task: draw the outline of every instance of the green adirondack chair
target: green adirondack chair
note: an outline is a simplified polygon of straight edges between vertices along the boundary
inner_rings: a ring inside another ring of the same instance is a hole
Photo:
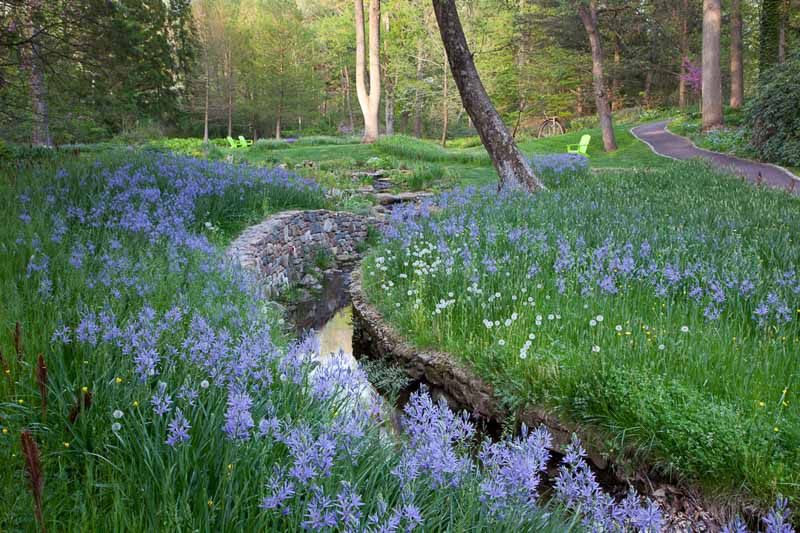
[[[591,135],[585,134],[581,138],[579,144],[572,144],[568,145],[566,151],[570,154],[580,154],[588,157],[588,147],[591,139]]]
[[[237,143],[231,136],[227,136],[227,140],[231,148],[237,148],[239,147]]]
[[[245,148],[250,146],[254,143],[252,142],[254,141],[245,139],[241,134],[238,138],[239,140],[239,145],[241,148]]]

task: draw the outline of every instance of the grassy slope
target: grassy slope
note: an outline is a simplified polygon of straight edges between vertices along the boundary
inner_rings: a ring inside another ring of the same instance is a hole
[[[470,163],[460,160],[473,157],[483,160],[486,151],[481,147],[462,149],[445,149],[451,160],[440,161],[424,155],[418,159],[407,156],[397,155],[378,145],[345,144],[341,145],[293,146],[275,150],[227,150],[239,159],[253,163],[283,163],[292,168],[307,161],[313,161],[321,168],[339,167],[343,168],[363,165],[369,158],[390,156],[394,157],[396,165],[412,167],[420,161],[434,161],[445,169],[447,174],[456,177],[457,185],[482,185],[495,182],[497,178],[496,172],[487,159],[478,163]],[[670,161],[656,155],[645,145],[630,134],[630,125],[614,127],[619,150],[611,153],[603,152],[600,128],[571,132],[564,135],[541,139],[520,141],[520,147],[526,155],[565,153],[566,145],[577,143],[583,134],[588,133],[593,137],[589,147],[590,165],[595,168],[625,168],[664,167]],[[426,149],[435,154],[441,149],[433,141],[423,141]]]
[[[481,374],[493,382],[499,395],[510,403],[548,403],[611,434],[609,448],[634,450],[666,471],[706,483],[714,489],[737,490],[743,483],[746,491],[769,501],[779,491],[796,497],[800,415],[793,401],[783,397],[794,389],[799,366],[793,356],[799,343],[796,319],[789,326],[758,328],[752,318],[756,302],[767,298],[766,292],[748,300],[730,290],[722,320],[707,322],[701,306],[679,291],[667,298],[655,297],[651,286],[633,281],[618,299],[599,293],[584,297],[577,294],[576,281],[566,276],[572,291],[560,296],[554,289],[556,237],[562,235],[572,242],[580,235],[593,247],[614,236],[618,246],[627,241],[652,240],[656,262],[688,265],[700,260],[725,276],[763,278],[764,285],[797,262],[798,249],[788,222],[798,202],[778,191],[758,191],[692,163],[674,164],[656,173],[611,172],[577,180],[571,187],[539,194],[529,213],[527,200],[517,213],[503,208],[478,221],[478,227],[493,227],[499,236],[495,248],[472,250],[473,258],[495,257],[511,277],[483,275],[479,283],[486,294],[537,294],[535,312],[563,314],[563,325],[532,325],[531,312],[508,300],[489,301],[486,312],[461,298],[472,281],[460,271],[460,257],[452,274],[428,280],[407,271],[408,279],[399,278],[400,267],[369,285],[371,260],[366,262],[366,285],[385,314],[419,345],[443,348],[464,357]],[[521,254],[500,260],[514,246],[503,240],[510,224],[549,234],[550,251],[534,258]],[[536,363],[525,365],[515,355],[531,330],[538,334],[532,349]],[[486,330],[480,318],[503,319],[520,313],[515,325]],[[535,278],[545,284],[538,292],[524,276],[532,260],[544,270]],[[458,302],[440,316],[433,305],[455,295]],[[423,307],[419,311],[405,295],[413,288]],[[598,313],[607,318],[602,326],[589,327],[589,320]],[[397,291],[388,296],[380,283],[394,282]],[[464,246],[470,238],[458,234],[451,246]],[[690,345],[682,335],[681,326],[689,325]],[[603,350],[595,355],[590,348],[596,343]],[[625,328],[614,332],[617,322]]]

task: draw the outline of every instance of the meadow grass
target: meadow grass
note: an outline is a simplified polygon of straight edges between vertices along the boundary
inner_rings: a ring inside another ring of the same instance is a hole
[[[566,531],[579,527],[575,519],[562,520],[562,512],[545,504],[530,505],[531,490],[544,467],[542,445],[508,440],[486,449],[495,466],[473,462],[468,439],[475,428],[423,394],[418,395],[404,420],[412,441],[387,436],[379,402],[363,400],[364,373],[344,366],[316,367],[314,340],[290,341],[283,333],[280,319],[251,274],[231,265],[218,247],[230,237],[216,228],[262,215],[264,206],[313,207],[320,201],[318,187],[283,171],[250,168],[180,157],[126,151],[108,153],[94,162],[75,159],[2,167],[0,203],[0,350],[3,356],[0,366],[0,530],[38,530],[34,499],[27,479],[39,479],[32,493],[40,495],[45,527],[52,531],[242,531],[396,527],[437,531],[499,530]],[[533,467],[514,471],[519,484],[505,481],[501,458]],[[531,445],[539,460],[524,462]]]
[[[796,502],[800,491],[800,402],[795,401],[800,373],[800,284],[799,201],[782,192],[758,189],[698,163],[669,163],[665,168],[646,172],[564,172],[559,183],[548,177],[549,190],[532,195],[496,194],[492,188],[456,191],[419,210],[397,209],[382,246],[374,249],[362,267],[366,290],[385,316],[417,345],[442,349],[455,354],[493,385],[501,401],[511,409],[541,404],[593,429],[604,439],[606,453],[702,485],[714,493],[735,494],[767,503],[783,492]]]

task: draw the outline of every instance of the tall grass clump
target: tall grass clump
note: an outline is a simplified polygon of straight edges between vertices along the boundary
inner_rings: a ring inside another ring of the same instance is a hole
[[[336,358],[320,367],[317,340],[288,341],[256,278],[230,262],[215,243],[213,227],[261,214],[263,205],[317,204],[318,188],[284,172],[147,153],[113,153],[93,163],[77,161],[4,168],[0,194],[0,290],[4,296],[0,312],[0,457],[0,530],[101,531],[161,531],[502,530],[568,531],[586,526],[651,530],[660,526],[660,510],[634,496],[618,506],[601,493],[577,446],[561,469],[557,490],[560,508],[535,499],[549,455],[550,436],[541,428],[480,446],[480,462],[474,453],[475,427],[470,419],[433,402],[425,390],[414,395],[405,410],[401,438],[387,433],[380,399],[370,393],[362,371]],[[575,510],[574,518],[564,519],[565,508]]]
[[[800,258],[798,200],[782,192],[755,188],[697,163],[673,165],[662,171],[617,173],[592,176],[584,171],[564,170],[556,184],[557,164],[549,166],[548,191],[530,195],[472,188],[445,194],[418,209],[399,207],[393,213],[381,246],[373,250],[363,266],[366,290],[388,319],[420,346],[440,348],[455,354],[493,385],[502,403],[512,408],[543,404],[575,422],[585,423],[607,441],[606,452],[679,479],[706,485],[708,489],[773,503],[778,494],[800,498],[800,383]]]

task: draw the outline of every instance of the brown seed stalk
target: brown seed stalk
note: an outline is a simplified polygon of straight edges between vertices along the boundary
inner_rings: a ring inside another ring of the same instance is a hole
[[[79,397],[76,401],[71,410],[68,419],[70,424],[74,424],[82,409],[83,410],[88,410],[91,405],[92,399],[92,393],[88,391],[84,393],[82,398]]]
[[[0,350],[0,367],[1,367],[4,374],[10,383],[11,383],[11,376],[10,369],[9,365],[2,352],[2,350]]]
[[[42,353],[39,353],[38,360],[37,371],[36,375],[40,394],[41,404],[42,419],[44,423],[46,418],[47,398],[47,390],[46,390],[48,379],[48,370]]]
[[[17,321],[15,326],[14,337],[14,344],[18,362],[22,363],[23,356],[24,354],[22,342],[22,336],[21,325],[19,321]]]
[[[39,449],[30,432],[26,430],[22,432],[21,437],[22,450],[25,458],[26,468],[29,478],[31,491],[34,499],[34,510],[42,532],[46,531],[45,530],[42,505],[42,494],[44,481],[44,477],[41,465]]]

